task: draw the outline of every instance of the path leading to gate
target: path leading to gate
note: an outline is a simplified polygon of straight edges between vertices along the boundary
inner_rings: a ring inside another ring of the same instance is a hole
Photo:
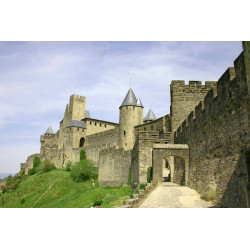
[[[166,183],[162,183],[162,185],[157,187],[146,199],[141,205],[140,208],[204,208],[213,207],[213,204],[204,200],[200,199],[200,195],[194,190],[188,187],[184,186],[180,186],[176,184],[168,182],[164,182]]]

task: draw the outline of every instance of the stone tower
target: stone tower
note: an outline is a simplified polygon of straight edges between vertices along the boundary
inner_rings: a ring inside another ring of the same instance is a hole
[[[130,88],[120,108],[119,130],[120,143],[120,147],[125,149],[126,150],[132,150],[133,147],[135,142],[135,134],[134,127],[143,123],[143,107],[139,98],[137,100],[132,89],[133,88]]]

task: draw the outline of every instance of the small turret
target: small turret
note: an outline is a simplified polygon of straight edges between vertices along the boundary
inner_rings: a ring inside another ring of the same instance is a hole
[[[150,109],[147,115],[144,119],[144,122],[148,122],[156,120],[156,118],[152,110],[153,109]]]
[[[132,88],[130,88],[125,98],[120,107],[120,120],[119,124],[120,134],[120,147],[125,149],[126,150],[130,150],[133,148],[135,140],[135,134],[134,127],[143,123],[143,107],[141,102],[139,98],[137,100]]]
[[[49,127],[46,131],[44,135],[49,135],[54,134],[51,126],[49,126]]]
[[[140,107],[144,108],[141,102],[140,98],[137,98],[137,106]]]

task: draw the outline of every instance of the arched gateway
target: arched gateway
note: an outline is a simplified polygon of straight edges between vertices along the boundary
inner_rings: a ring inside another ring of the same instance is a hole
[[[184,180],[185,185],[188,185],[188,181],[189,163],[189,146],[186,144],[154,144],[153,149],[153,182],[162,182],[163,176],[162,166],[164,159],[168,159],[169,157],[174,156],[182,158],[185,162],[185,182]],[[173,172],[174,168],[170,170]],[[173,180],[172,176],[170,180]]]

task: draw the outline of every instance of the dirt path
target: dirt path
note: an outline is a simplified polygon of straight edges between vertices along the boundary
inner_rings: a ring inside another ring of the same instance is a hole
[[[168,182],[167,182],[160,185],[162,186],[157,187],[141,205],[140,208],[204,208],[213,207],[213,204],[200,199],[200,195],[194,190],[185,186],[180,186],[176,184]]]
[[[53,182],[43,194],[37,199],[31,208],[33,208],[44,195],[49,191],[54,184],[56,180],[53,181]]]

